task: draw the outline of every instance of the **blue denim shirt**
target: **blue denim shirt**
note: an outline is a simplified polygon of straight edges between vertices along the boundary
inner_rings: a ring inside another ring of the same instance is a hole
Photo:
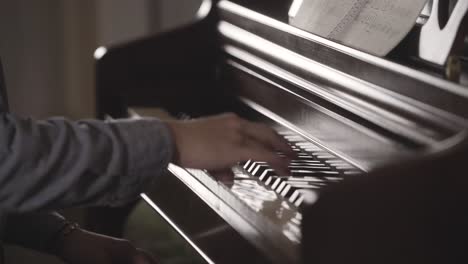
[[[33,228],[38,229],[37,233],[26,233],[24,240],[36,239],[40,241],[49,234],[54,232],[63,220],[59,215],[33,212],[45,212],[75,206],[97,205],[116,206],[122,205],[138,198],[140,193],[163,173],[173,155],[173,145],[170,131],[164,123],[156,119],[128,120],[117,120],[109,123],[97,120],[87,120],[75,122],[60,118],[56,118],[38,121],[18,116],[8,111],[6,92],[0,62],[0,240],[2,240],[2,226],[7,222],[9,223],[8,230],[14,230],[10,225],[21,222],[20,230],[24,230],[27,222],[35,223],[27,229],[33,232]],[[5,221],[7,215],[14,216],[15,221]],[[18,238],[16,242],[21,243],[22,238]]]

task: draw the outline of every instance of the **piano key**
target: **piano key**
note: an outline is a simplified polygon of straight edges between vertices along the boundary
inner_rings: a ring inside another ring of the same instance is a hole
[[[288,135],[283,137],[288,140],[290,142],[296,143],[299,142],[304,142],[304,138],[296,135]]]
[[[284,187],[282,189],[280,193],[280,195],[286,198],[290,198],[288,197],[291,196],[294,192],[293,193],[291,185],[289,185],[285,183],[284,182]]]
[[[326,183],[308,182],[296,182],[288,180],[286,180],[282,182],[281,183],[275,191],[285,198],[289,198],[296,190],[309,189],[317,189],[317,190],[326,186]]]
[[[296,143],[296,145],[303,147],[313,147],[318,149],[320,150],[322,149],[312,143],[307,141],[303,139],[302,141]]]
[[[302,188],[298,188],[294,186],[290,185],[287,186],[289,186],[286,192],[284,189],[283,191],[284,197],[290,201],[291,203],[296,204],[297,200],[301,198],[303,195],[303,193],[307,193],[307,191],[314,192],[317,196],[321,188],[313,187],[314,186],[310,187],[309,186]]]
[[[344,161],[339,159],[330,159],[325,161],[326,163],[335,165],[338,164],[349,164]]]
[[[319,186],[323,187],[326,186],[326,180],[315,177],[303,177],[299,178],[285,177],[278,177],[275,181],[271,186],[271,188],[277,192],[282,194],[282,193],[285,188],[290,189],[292,185],[293,186],[311,185],[319,187]],[[286,193],[282,195],[285,197]]]
[[[328,184],[324,183],[315,182],[301,181],[292,181],[286,180],[285,182],[290,185],[291,185],[292,188],[301,189],[318,189],[322,188]]]
[[[277,187],[279,188],[276,188],[275,192],[276,190],[276,192],[281,194],[283,190],[287,187],[288,187],[288,190],[290,186],[286,186],[288,185],[286,181],[284,181]],[[284,195],[283,196],[284,198]]]
[[[247,172],[252,173],[258,165],[263,164],[268,164],[265,162],[259,161],[255,161],[251,163],[250,167],[248,167]]]
[[[266,168],[267,169],[271,167],[269,165],[265,163],[266,164],[261,164],[257,165],[257,167],[250,173],[254,176],[260,176]]]
[[[304,147],[301,147],[303,150],[304,151],[310,154],[311,154],[322,151],[323,150],[314,147],[308,146]]]
[[[276,178],[272,184],[271,183],[271,187],[273,190],[277,190],[275,189],[288,177],[276,177]]]
[[[297,133],[289,130],[278,129],[276,130],[279,135],[286,136],[297,136]]]
[[[299,164],[303,164],[316,165],[320,165],[324,166],[331,167],[331,165],[324,162],[320,160],[313,158],[315,159],[305,159],[301,160],[293,161],[290,163]]]
[[[354,169],[354,167],[350,165],[342,165],[338,166],[335,166],[333,167],[339,170],[350,170]]]
[[[246,171],[247,169],[253,162],[253,160],[249,160],[247,161],[243,164],[242,165],[242,166]]]
[[[296,155],[296,157],[298,157],[302,159],[308,158],[309,159],[314,159],[315,161],[315,158],[311,155],[309,153],[303,152],[298,152]]]
[[[289,203],[290,202],[294,204],[297,199],[301,196],[301,193],[297,191],[293,191],[291,195],[290,193],[289,199]],[[288,189],[289,192],[290,188],[290,186]],[[287,198],[286,195],[285,197]]]
[[[274,170],[272,169],[266,169],[259,177],[260,181],[264,181],[263,182],[267,181],[270,177],[275,175],[276,174]]]
[[[269,186],[273,183],[277,176],[268,176],[270,177],[266,177],[264,183],[265,181],[265,185]]]
[[[277,191],[281,196],[287,199],[297,190],[299,189],[295,187],[286,182],[285,181],[282,189]]]
[[[355,170],[351,171],[345,171],[344,174],[347,175],[359,175],[363,174],[363,172]]]
[[[315,177],[305,176],[303,177],[292,177],[288,178],[287,182],[302,182],[319,183],[326,183],[327,181],[327,179],[320,177]]]
[[[317,155],[316,158],[321,159],[328,160],[326,159],[331,159],[335,158],[335,156],[327,154],[319,154],[321,155]]]
[[[319,164],[314,164],[310,165],[306,164],[292,164],[294,165],[290,165],[287,167],[291,170],[335,170],[334,168],[326,166]]]
[[[268,177],[265,181],[265,185],[269,186],[270,188],[274,190],[281,182],[282,181],[287,179],[291,176],[280,176],[275,175]]]
[[[301,195],[300,194],[294,203],[295,206],[300,207],[304,199],[305,198]]]
[[[339,175],[340,173],[336,171],[318,170],[291,170],[292,176],[294,177],[313,176],[326,176]]]
[[[293,162],[321,162],[319,161],[313,157],[311,156],[299,156],[295,157],[292,161]]]
[[[299,189],[290,184],[286,183],[285,183],[283,188],[280,193],[280,195],[287,199],[288,199],[294,203],[294,199],[295,200],[301,195],[303,191],[310,190],[316,190],[321,189],[316,187],[304,188]]]
[[[341,177],[330,177],[328,176],[323,178],[330,182],[339,182],[343,180],[343,178]]]
[[[318,197],[318,192],[315,190],[297,190],[296,189],[295,194],[292,195],[290,199],[290,202],[299,207],[304,203],[305,204],[312,204],[317,201]],[[293,195],[295,199],[291,199],[293,198]]]

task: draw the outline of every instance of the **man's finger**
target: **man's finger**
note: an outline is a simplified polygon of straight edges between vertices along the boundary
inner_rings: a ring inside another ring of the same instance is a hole
[[[251,140],[243,147],[241,154],[242,158],[246,160],[250,159],[258,161],[263,161],[268,163],[278,174],[283,176],[291,174],[288,167],[290,160],[286,158],[281,157],[261,144],[257,142]]]
[[[233,181],[235,176],[231,168],[222,170],[214,171],[210,171],[210,175],[211,175],[217,180],[221,182],[226,182],[228,183]]]
[[[271,128],[266,125],[252,122],[245,120],[243,127],[244,128],[243,133],[244,133],[251,138],[261,143],[274,150],[279,151],[291,158],[294,158],[295,152],[291,148],[286,139],[279,135]]]

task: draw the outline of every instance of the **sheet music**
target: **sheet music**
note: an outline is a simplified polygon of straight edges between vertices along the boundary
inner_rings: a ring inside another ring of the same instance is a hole
[[[295,0],[292,6],[290,14],[290,24],[310,32],[355,48],[380,56],[385,56],[402,40],[415,24],[415,22],[427,1],[428,0]]]

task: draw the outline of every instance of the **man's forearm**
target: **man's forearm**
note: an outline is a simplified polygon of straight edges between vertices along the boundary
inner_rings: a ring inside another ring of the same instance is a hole
[[[74,122],[63,119],[49,119],[42,122],[20,117],[9,113],[0,113],[0,186],[0,210],[15,212],[28,212],[40,210],[55,210],[67,207],[90,205],[123,205],[137,198],[143,187],[148,186],[153,179],[165,169],[172,156],[172,141],[170,133],[164,123],[155,119],[129,120],[118,120],[111,123],[95,120]]]

